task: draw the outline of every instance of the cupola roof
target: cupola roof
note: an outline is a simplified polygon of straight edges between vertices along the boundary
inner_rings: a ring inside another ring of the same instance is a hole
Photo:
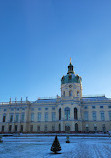
[[[83,79],[79,76],[74,74],[76,73],[73,71],[73,66],[71,62],[71,57],[70,59],[70,64],[68,66],[68,70],[67,75],[63,76],[61,80],[61,84],[70,83],[80,83],[82,80]]]

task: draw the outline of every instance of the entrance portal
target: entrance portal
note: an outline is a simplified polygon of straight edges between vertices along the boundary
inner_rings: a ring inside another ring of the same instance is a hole
[[[65,126],[65,132],[68,133],[70,132],[70,126],[66,125]]]

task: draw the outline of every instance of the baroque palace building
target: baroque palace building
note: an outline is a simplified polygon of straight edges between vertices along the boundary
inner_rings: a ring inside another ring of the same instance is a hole
[[[22,97],[20,102],[15,100],[13,103],[11,100],[7,103],[0,103],[0,132],[3,133],[11,133],[20,132],[29,133],[36,132],[34,133],[45,132],[68,132],[72,133],[77,132],[98,132],[100,131],[105,132],[111,130],[111,99],[104,97],[106,96],[86,97],[82,97],[82,81],[81,77],[75,74],[71,61],[70,62],[67,74],[61,78],[61,97],[57,96],[57,98],[53,99],[39,99],[35,101],[28,101],[26,98],[26,101],[22,101]]]

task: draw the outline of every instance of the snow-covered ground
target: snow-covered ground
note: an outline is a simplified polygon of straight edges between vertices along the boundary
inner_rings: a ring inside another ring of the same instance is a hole
[[[51,158],[49,157],[54,158],[111,158],[111,138],[105,137],[70,137],[70,143],[65,143],[66,139],[66,137],[65,136],[61,137],[58,136],[58,138],[62,149],[59,153],[61,154],[56,154],[56,155],[51,152],[50,149],[54,139],[54,136],[40,137],[41,136],[37,137],[3,137],[3,143],[0,143],[0,158]]]

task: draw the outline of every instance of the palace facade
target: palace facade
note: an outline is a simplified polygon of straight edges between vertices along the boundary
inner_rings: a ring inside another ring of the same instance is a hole
[[[26,98],[26,101],[16,101],[16,99],[13,103],[11,100],[7,103],[0,103],[0,132],[3,133],[9,133],[22,132],[27,133],[58,132],[68,132],[72,133],[77,132],[96,132],[100,131],[105,132],[110,130],[111,132],[111,99],[104,97],[106,96],[88,97],[82,97],[82,78],[74,73],[72,62],[70,61],[67,74],[61,78],[61,97],[57,96],[57,98],[53,99],[39,99],[35,101],[28,101]]]

